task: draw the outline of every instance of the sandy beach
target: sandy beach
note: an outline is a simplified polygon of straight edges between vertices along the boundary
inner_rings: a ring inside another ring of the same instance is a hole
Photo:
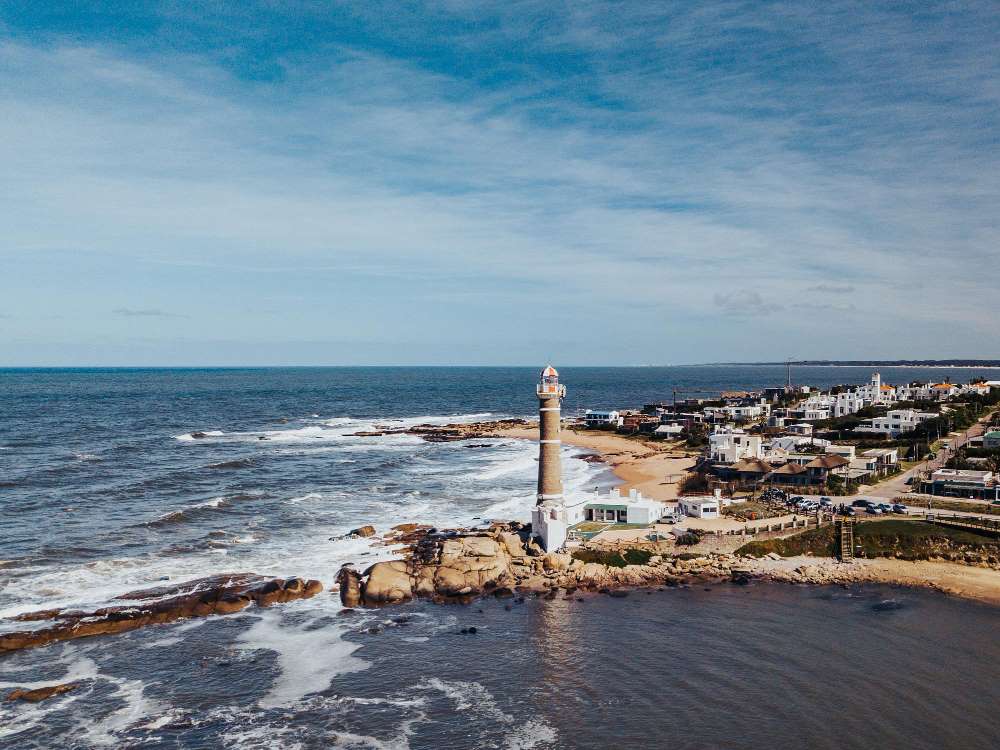
[[[869,559],[857,559],[848,563],[808,556],[798,556],[773,560],[765,558],[754,561],[749,567],[757,574],[774,581],[815,584],[849,584],[870,582],[912,587],[927,587],[955,596],[972,599],[995,605],[1000,604],[1000,572],[992,569],[939,561],[909,561],[883,558]]]
[[[648,498],[665,501],[675,500],[678,496],[679,482],[685,475],[687,470],[695,464],[695,458],[684,455],[673,443],[644,441],[603,431],[592,431],[563,426],[561,440],[566,444],[591,450],[602,458],[623,482],[621,489],[624,493],[634,488]],[[499,436],[534,440],[538,440],[538,426],[502,429],[495,434]]]

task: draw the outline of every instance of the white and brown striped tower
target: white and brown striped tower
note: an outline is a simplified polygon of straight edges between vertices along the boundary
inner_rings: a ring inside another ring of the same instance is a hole
[[[537,505],[543,506],[561,505],[563,498],[560,452],[561,448],[560,430],[561,412],[560,402],[565,395],[565,387],[559,383],[559,375],[553,366],[549,365],[542,372],[536,390],[539,403],[540,436],[538,474]]]

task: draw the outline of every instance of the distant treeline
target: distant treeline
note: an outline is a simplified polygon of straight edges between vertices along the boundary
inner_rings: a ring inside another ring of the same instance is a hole
[[[939,360],[801,360],[789,362],[793,366],[847,366],[870,367],[890,367],[894,366],[905,367],[1000,367],[1000,360],[984,359],[943,359]],[[788,365],[787,361],[779,362],[742,362],[720,363],[726,365]]]

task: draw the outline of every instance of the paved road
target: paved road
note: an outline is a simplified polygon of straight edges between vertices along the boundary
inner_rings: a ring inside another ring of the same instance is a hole
[[[926,472],[931,472],[943,467],[947,460],[954,451],[968,443],[971,438],[981,435],[984,431],[984,422],[989,419],[989,413],[962,433],[951,433],[946,437],[951,443],[951,449],[939,451],[934,460],[924,462],[899,475],[866,490],[863,495],[890,499],[909,493],[911,489],[908,480]]]

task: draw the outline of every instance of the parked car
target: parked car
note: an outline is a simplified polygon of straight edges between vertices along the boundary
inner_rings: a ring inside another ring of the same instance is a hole
[[[884,513],[888,514],[893,512],[893,508],[891,504],[885,503],[878,503],[876,507]]]
[[[874,515],[880,515],[884,512],[876,505],[872,504],[866,507],[866,513]]]
[[[851,506],[847,506],[843,509],[842,514],[848,516],[855,516],[856,512],[855,508]]]
[[[831,498],[825,496],[820,498],[819,505],[820,507],[827,508],[832,507],[832,502]]]
[[[852,502],[851,506],[855,508],[864,508],[869,505],[870,501],[861,499]]]
[[[891,509],[893,513],[898,514],[906,514],[908,510],[907,506],[903,504],[897,503],[892,505]]]

